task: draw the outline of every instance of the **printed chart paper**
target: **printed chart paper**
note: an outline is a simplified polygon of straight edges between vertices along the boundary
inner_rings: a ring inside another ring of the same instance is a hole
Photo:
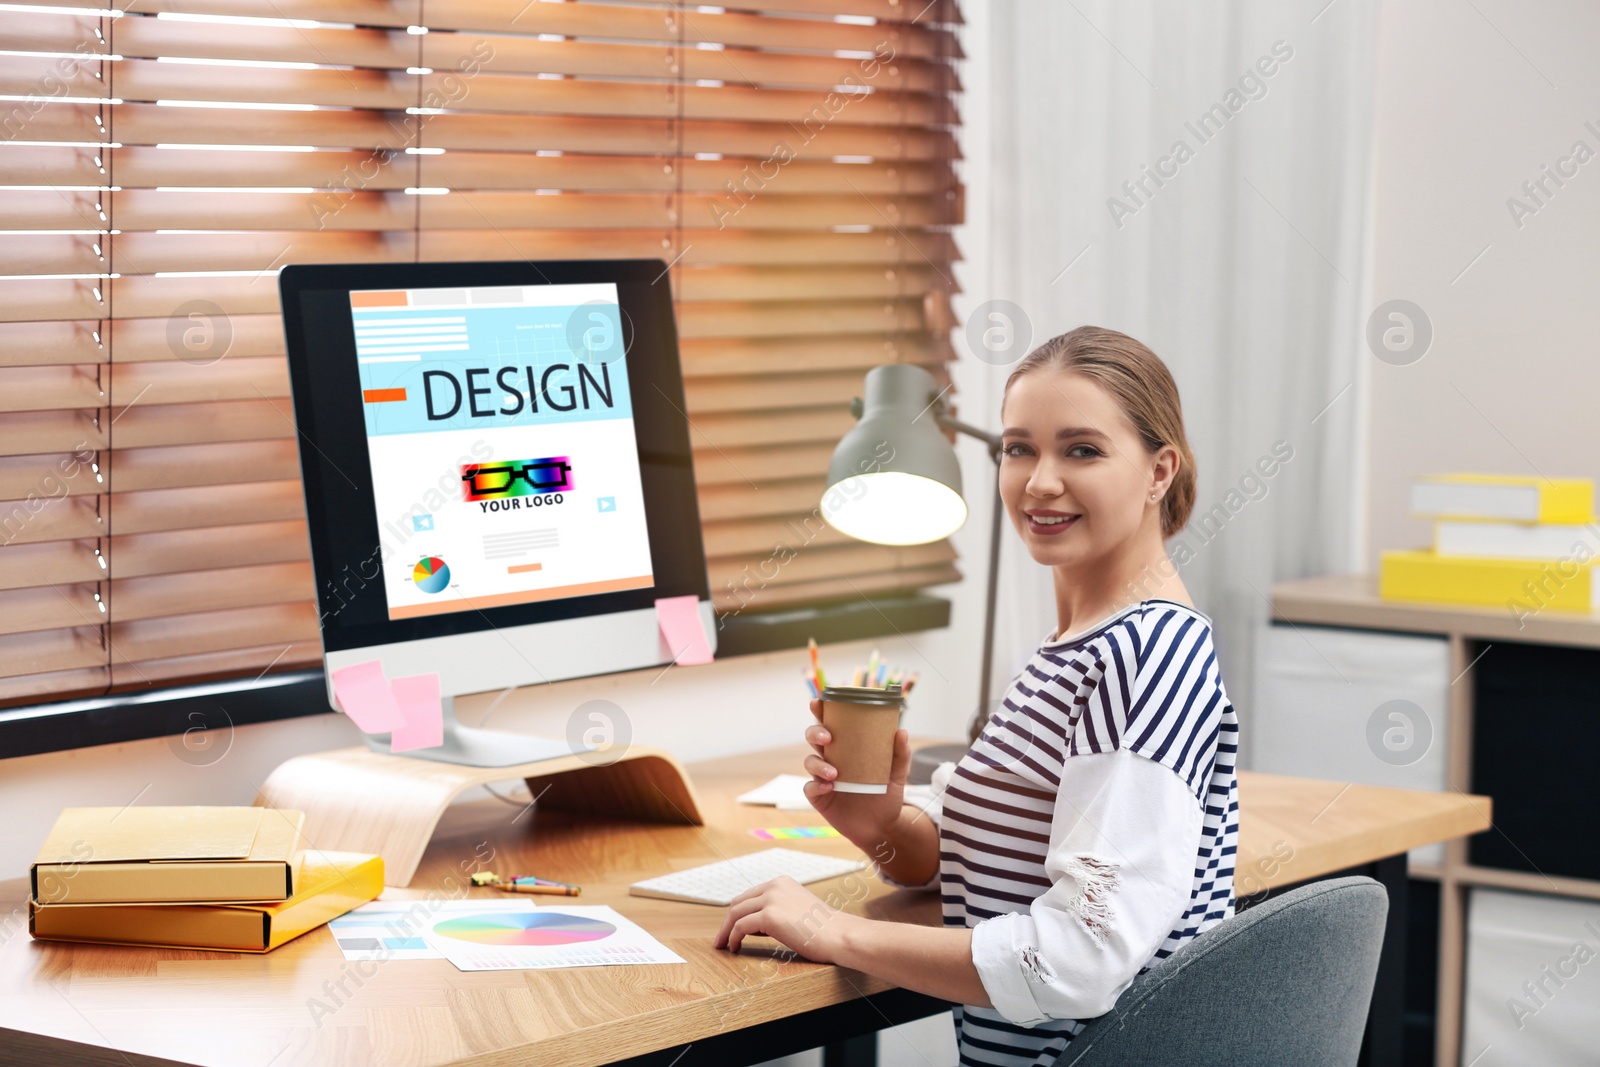
[[[358,962],[366,961],[434,959],[441,958],[420,935],[430,916],[439,914],[427,906],[431,903],[440,908],[463,904],[476,904],[478,901],[432,902],[421,900],[379,900],[355,908],[328,924],[345,959]]]
[[[346,960],[447,959],[462,971],[555,968],[685,962],[682,958],[609,906],[543,906],[507,895],[508,899],[378,901],[358,908],[329,924]]]

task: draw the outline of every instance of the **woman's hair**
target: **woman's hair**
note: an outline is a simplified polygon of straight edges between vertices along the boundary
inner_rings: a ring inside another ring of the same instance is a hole
[[[1020,376],[1041,368],[1076,372],[1096,382],[1118,402],[1151,455],[1167,444],[1179,452],[1180,464],[1162,501],[1162,538],[1169,538],[1185,526],[1195,505],[1197,477],[1194,457],[1186,439],[1178,390],[1167,366],[1144,344],[1120,332],[1094,326],[1083,326],[1045,342],[1028,354],[1007,377],[1005,393]]]

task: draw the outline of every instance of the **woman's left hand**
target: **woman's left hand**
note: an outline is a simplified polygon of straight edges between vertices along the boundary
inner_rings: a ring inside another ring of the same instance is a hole
[[[857,917],[830,907],[791,877],[781,876],[744,892],[732,901],[714,946],[737,952],[745,936],[765,935],[773,938],[808,960],[824,963],[838,963],[843,934],[850,924],[859,921]]]

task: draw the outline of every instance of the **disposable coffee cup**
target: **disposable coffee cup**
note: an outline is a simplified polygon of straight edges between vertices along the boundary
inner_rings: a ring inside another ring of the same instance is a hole
[[[827,686],[821,692],[822,722],[831,735],[831,742],[823,747],[823,758],[839,772],[833,784],[835,792],[884,795],[887,791],[892,765],[895,733],[899,727],[905,705],[900,687],[876,688]]]

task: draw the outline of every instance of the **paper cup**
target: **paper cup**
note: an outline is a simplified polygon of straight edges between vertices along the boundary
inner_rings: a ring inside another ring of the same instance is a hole
[[[904,700],[899,688],[831,687],[822,689],[822,722],[832,737],[831,743],[823,747],[823,758],[839,772],[832,785],[835,791],[845,793],[886,794],[892,766],[894,740],[904,709]]]

